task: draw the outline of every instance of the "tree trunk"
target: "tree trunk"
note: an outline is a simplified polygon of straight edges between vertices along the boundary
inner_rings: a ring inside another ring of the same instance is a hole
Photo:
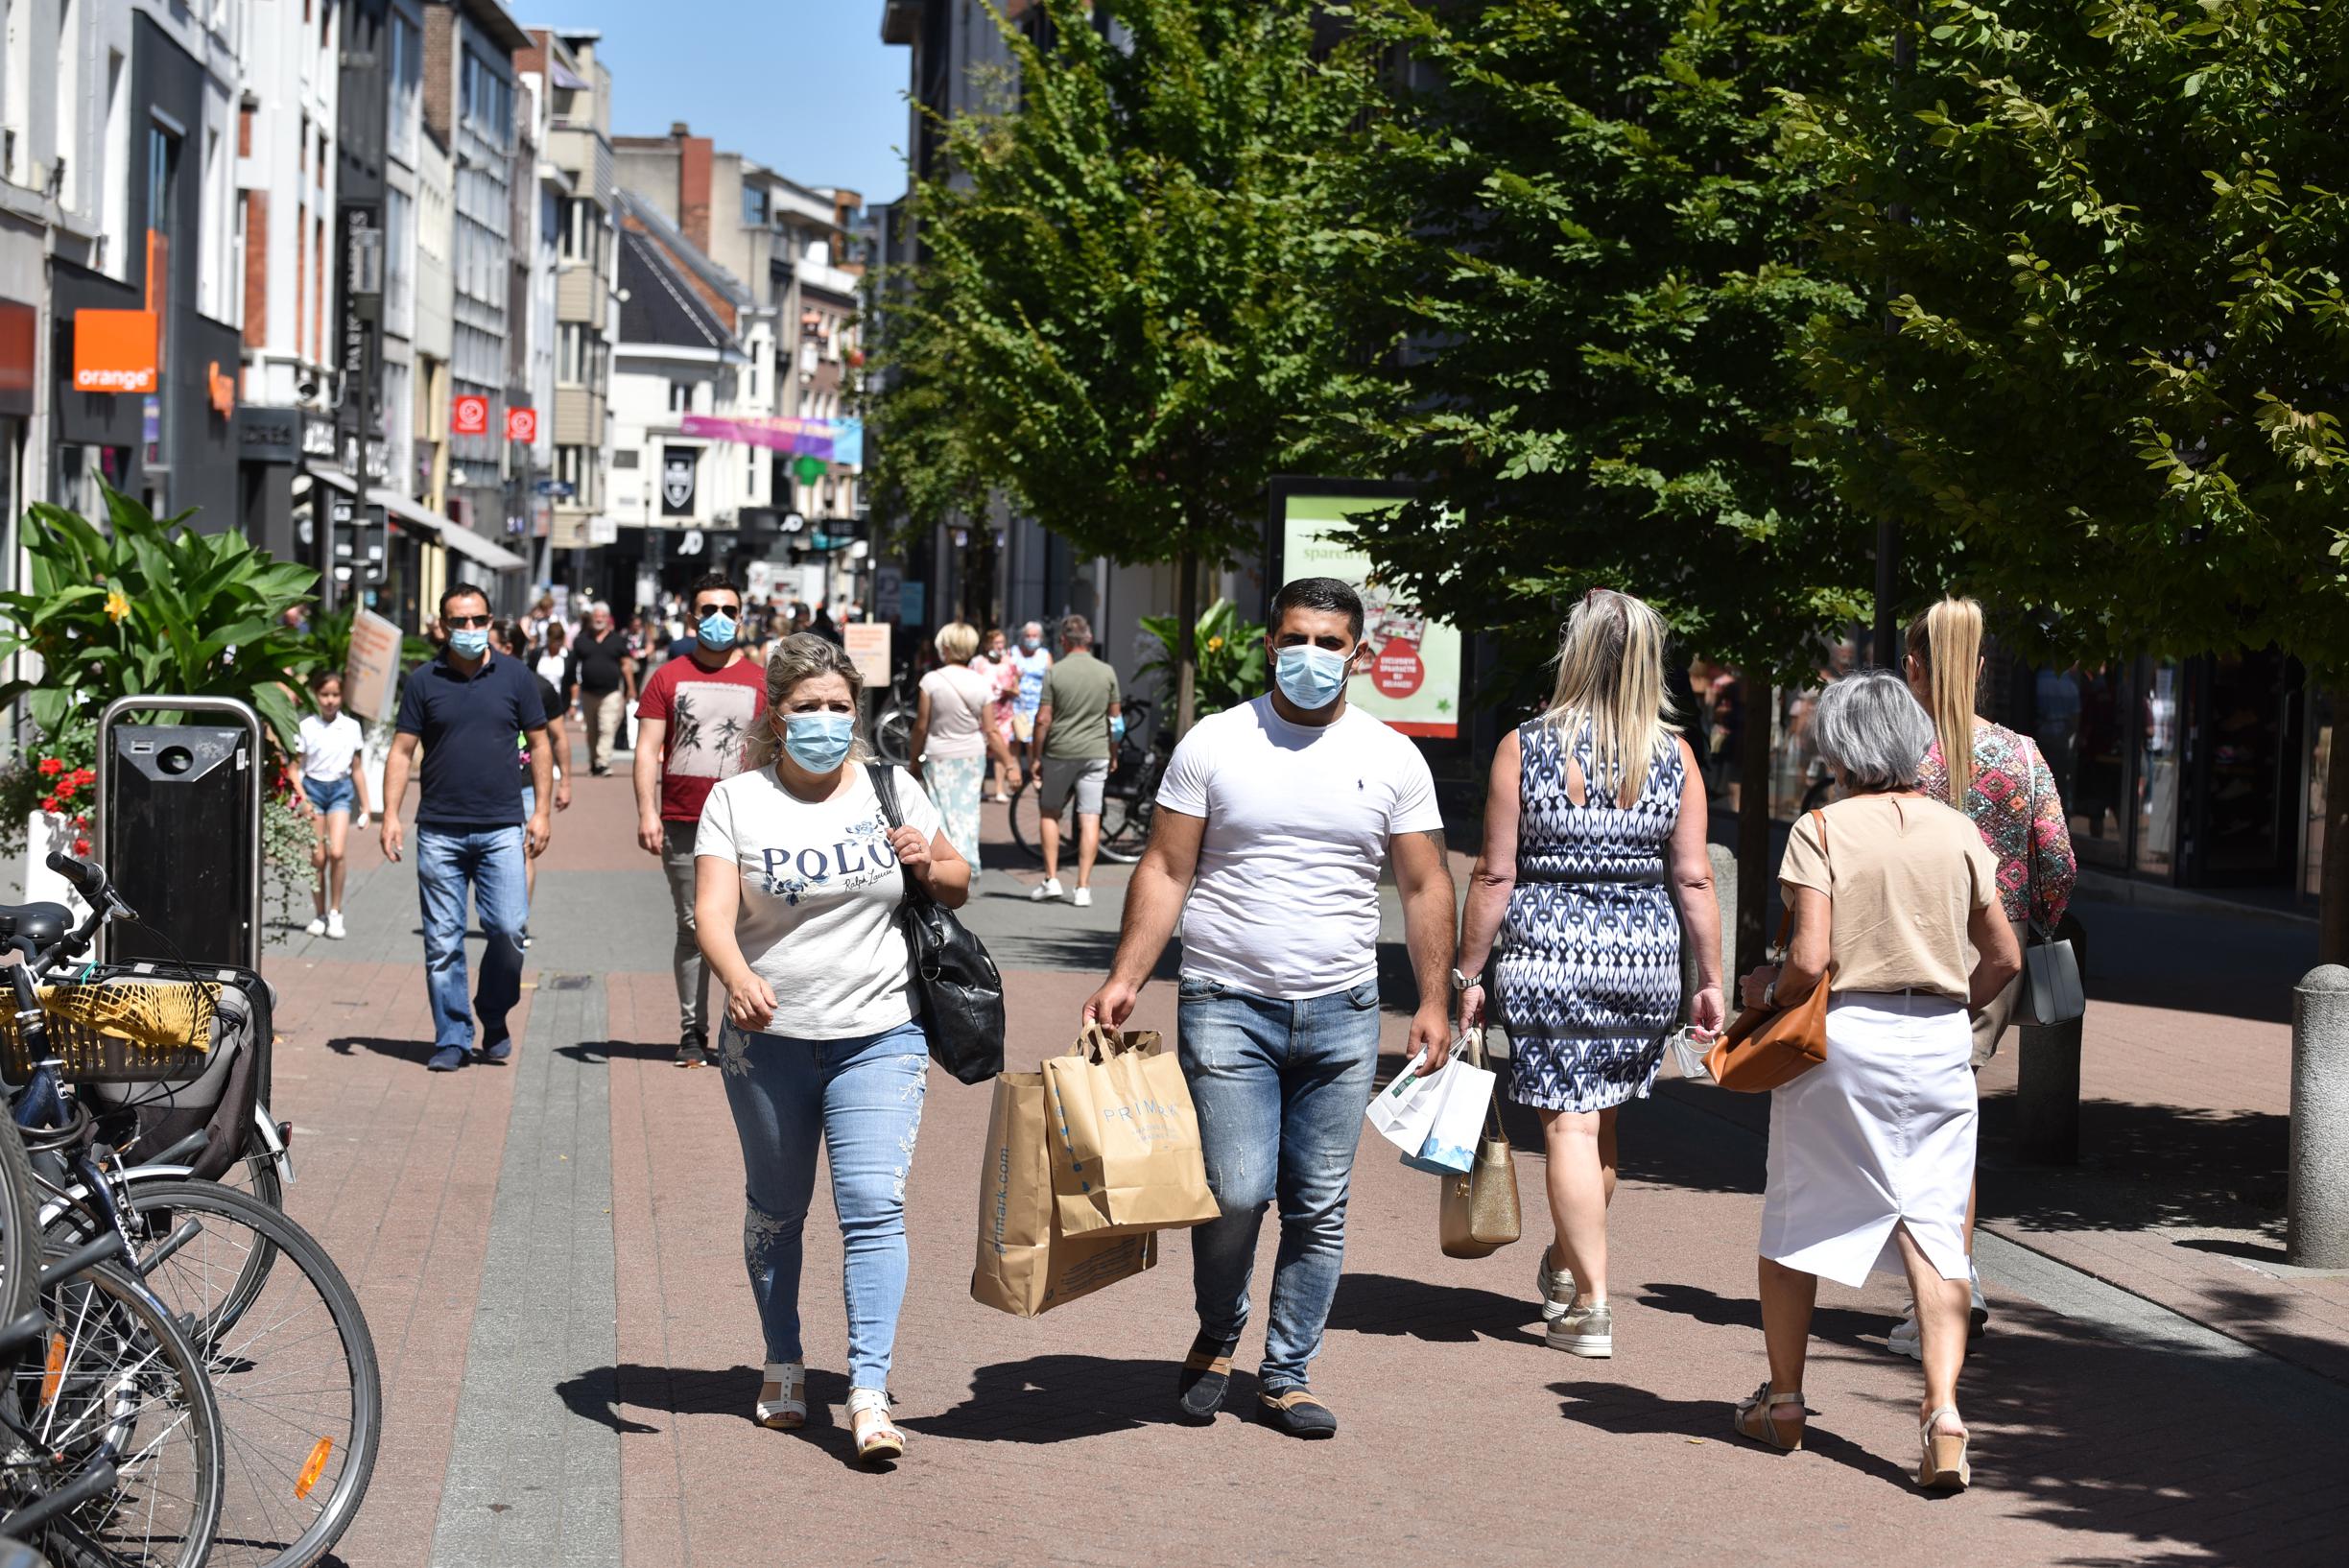
[[[2349,769],[2342,754],[2344,722],[2349,716],[2349,689],[2333,684],[2334,721],[2327,751],[2322,823],[2318,959],[2323,963],[2349,963]]]
[[[1195,553],[1186,549],[1178,558],[1177,625],[1177,685],[1175,704],[1174,734],[1178,740],[1188,733],[1194,721],[1196,709],[1198,591],[1198,564]]]
[[[1769,860],[1770,839],[1769,775],[1771,755],[1773,691],[1768,684],[1741,673],[1742,725],[1739,740],[1740,795],[1737,842],[1739,908],[1737,914],[1737,974],[1741,976],[1765,961],[1767,907],[1769,891],[1775,880]],[[1735,976],[1729,982],[1729,995],[1735,995]]]

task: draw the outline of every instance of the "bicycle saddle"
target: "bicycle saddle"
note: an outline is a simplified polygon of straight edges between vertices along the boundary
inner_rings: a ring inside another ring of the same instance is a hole
[[[52,902],[37,902],[17,906],[0,905],[0,940],[25,937],[43,946],[57,942],[73,925],[73,915],[66,906]]]

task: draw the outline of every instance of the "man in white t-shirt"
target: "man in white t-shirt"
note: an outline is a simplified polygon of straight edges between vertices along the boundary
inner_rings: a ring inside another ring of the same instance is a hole
[[[1264,1209],[1278,1198],[1281,1237],[1270,1294],[1259,1418],[1295,1437],[1331,1437],[1337,1419],[1306,1386],[1340,1278],[1351,1162],[1374,1084],[1380,1025],[1376,955],[1381,865],[1391,855],[1420,1001],[1405,1054],[1426,1052],[1431,1071],[1449,1056],[1456,904],[1429,768],[1409,739],[1345,702],[1346,678],[1362,663],[1364,609],[1355,590],[1332,578],[1291,582],[1275,598],[1268,640],[1276,687],[1269,696],[1199,722],[1176,748],[1158,795],[1151,844],[1130,881],[1113,971],[1082,1011],[1114,1027],[1124,1023],[1181,916],[1180,1058],[1198,1113],[1207,1175],[1222,1215],[1192,1232],[1199,1333],[1177,1379],[1181,1413],[1195,1421],[1215,1419],[1248,1308],[1247,1290]]]

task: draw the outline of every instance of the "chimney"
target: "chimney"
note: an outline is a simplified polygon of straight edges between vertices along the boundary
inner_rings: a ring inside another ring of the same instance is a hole
[[[678,203],[679,229],[692,244],[707,254],[711,244],[711,208],[713,139],[691,135],[682,121],[674,125],[672,132],[679,145]]]

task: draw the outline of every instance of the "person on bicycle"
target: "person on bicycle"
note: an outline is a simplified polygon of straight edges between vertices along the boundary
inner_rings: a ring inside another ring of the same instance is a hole
[[[311,860],[317,876],[315,916],[306,929],[307,935],[341,939],[346,935],[342,909],[346,870],[345,848],[354,807],[363,823],[368,809],[364,770],[357,765],[364,747],[364,734],[357,719],[342,709],[343,684],[341,673],[329,670],[313,678],[312,688],[319,711],[301,719],[298,734],[302,769],[301,793],[296,797],[317,828]]]
[[[1039,826],[1045,880],[1031,892],[1034,902],[1062,897],[1058,877],[1060,817],[1074,794],[1078,818],[1078,861],[1074,903],[1078,908],[1091,905],[1090,878],[1099,848],[1104,791],[1122,725],[1118,679],[1113,668],[1093,654],[1090,623],[1081,615],[1070,614],[1061,621],[1062,658],[1045,676],[1027,757],[1031,773],[1037,772],[1040,760]]]
[[[440,603],[449,639],[439,654],[405,677],[382,794],[381,847],[387,861],[400,860],[404,839],[399,809],[421,746],[421,791],[416,821],[417,872],[436,1046],[426,1065],[438,1073],[463,1066],[475,1042],[472,1013],[479,1012],[482,1057],[504,1062],[514,1049],[507,1022],[520,996],[523,929],[527,921],[526,859],[543,852],[551,835],[552,756],[540,694],[525,662],[491,651],[488,597],[479,587],[458,582],[447,588]],[[470,889],[486,944],[479,986],[467,1008],[464,902]],[[523,803],[524,775],[514,765],[515,732],[528,736],[534,806],[526,814]]]
[[[635,710],[639,732],[632,771],[638,816],[637,843],[646,852],[659,856],[672,892],[676,933],[672,962],[681,1014],[676,1064],[682,1069],[708,1066],[708,979],[695,926],[695,836],[704,804],[716,784],[743,771],[747,745],[765,706],[764,668],[745,656],[740,637],[742,595],[724,573],[709,573],[696,580],[689,592],[693,640],[685,656],[669,658],[652,675]]]

